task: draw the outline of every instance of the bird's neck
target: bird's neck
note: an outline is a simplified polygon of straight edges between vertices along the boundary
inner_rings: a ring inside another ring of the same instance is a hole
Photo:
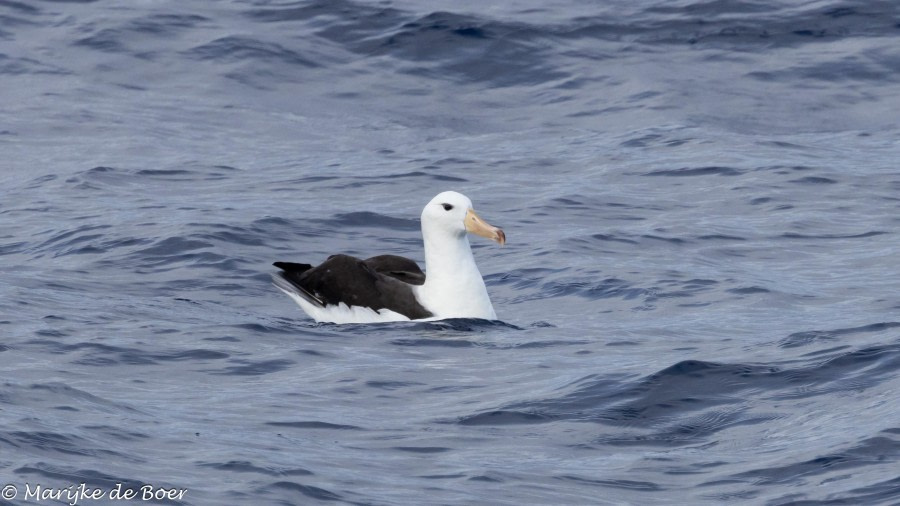
[[[474,260],[468,239],[465,235],[459,236],[424,236],[425,259],[426,265],[426,285],[430,280],[437,284],[445,285],[452,284],[453,280],[476,274],[480,281],[481,277]]]
[[[423,230],[426,270],[426,279],[419,291],[424,306],[438,318],[467,317],[475,318],[496,319],[483,279],[474,259],[467,236],[457,236],[429,234]]]

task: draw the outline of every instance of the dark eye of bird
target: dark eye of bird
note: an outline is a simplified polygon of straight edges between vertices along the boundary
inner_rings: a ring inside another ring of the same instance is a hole
[[[445,203],[442,205],[445,210],[445,211],[449,211],[453,209],[453,205]]]

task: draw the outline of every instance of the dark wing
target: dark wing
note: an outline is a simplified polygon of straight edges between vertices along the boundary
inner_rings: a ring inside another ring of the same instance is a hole
[[[411,285],[388,274],[379,272],[365,261],[346,255],[333,255],[320,265],[312,268],[306,264],[274,263],[283,271],[273,276],[276,285],[283,289],[296,293],[311,303],[321,307],[343,303],[349,306],[359,306],[368,307],[374,310],[388,309],[413,319],[418,319],[433,316],[416,299]]]
[[[404,282],[415,285],[423,285],[425,281],[425,275],[414,261],[406,258],[394,255],[379,255],[365,260],[366,264],[377,272],[383,274],[387,275]]]
[[[325,307],[325,302],[312,293],[308,292],[303,286],[303,275],[313,267],[309,264],[303,264],[287,262],[274,262],[274,265],[283,271],[272,275],[272,279],[275,285],[281,289],[292,293],[296,293],[312,304],[321,307]]]
[[[273,265],[285,271],[298,272],[296,273],[300,274],[312,268],[311,264],[305,264],[286,262],[274,262]]]

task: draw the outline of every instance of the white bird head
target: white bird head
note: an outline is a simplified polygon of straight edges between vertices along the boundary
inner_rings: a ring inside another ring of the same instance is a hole
[[[505,233],[500,229],[491,225],[479,217],[474,211],[471,200],[466,196],[454,191],[445,191],[434,197],[424,208],[421,217],[423,229],[436,232],[440,231],[452,236],[463,236],[468,232],[488,238],[497,242],[501,245],[505,244]]]

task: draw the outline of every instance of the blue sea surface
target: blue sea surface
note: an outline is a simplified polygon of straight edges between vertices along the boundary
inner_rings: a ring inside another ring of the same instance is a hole
[[[186,490],[181,498],[156,497],[131,503],[195,505],[646,504],[900,504],[900,4],[892,0],[410,1],[0,0],[0,504],[68,504],[70,499],[28,497],[26,486],[58,491],[83,484],[106,494],[78,504],[126,504],[108,496],[115,489]],[[423,261],[418,215],[431,196],[450,189],[468,194],[482,217],[507,231],[505,248],[473,236],[473,249],[500,321],[459,320],[363,325],[316,324],[270,283],[273,261],[318,263],[334,252],[366,257],[389,252]]]

